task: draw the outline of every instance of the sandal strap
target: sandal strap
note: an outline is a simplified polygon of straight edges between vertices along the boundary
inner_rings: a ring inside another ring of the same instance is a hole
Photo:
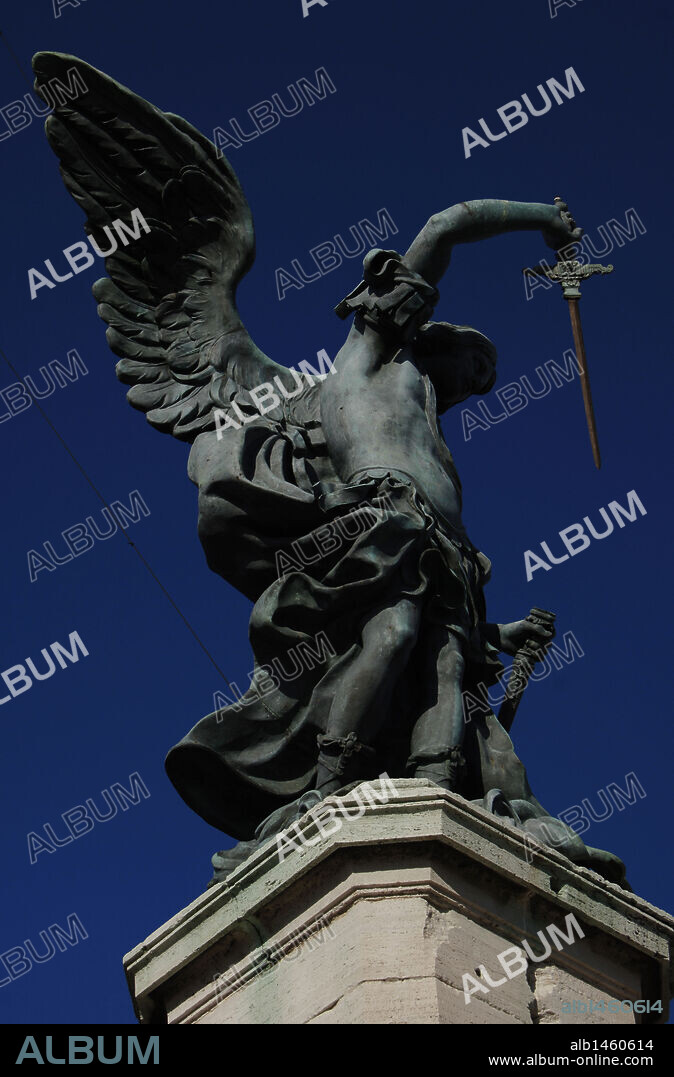
[[[344,774],[347,764],[352,755],[358,752],[362,752],[366,754],[374,754],[374,749],[366,745],[358,739],[355,732],[351,732],[344,737],[334,737],[329,734],[318,734],[317,741],[320,751],[319,761],[325,768],[338,775]]]

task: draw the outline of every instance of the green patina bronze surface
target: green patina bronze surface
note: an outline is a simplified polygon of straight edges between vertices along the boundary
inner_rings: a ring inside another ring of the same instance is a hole
[[[533,795],[506,728],[488,706],[464,721],[463,692],[482,699],[503,668],[498,654],[541,656],[554,631],[544,612],[503,625],[488,622],[483,591],[492,566],[463,528],[460,480],[439,424],[439,415],[472,395],[489,392],[496,378],[495,346],[476,329],[430,320],[454,247],[516,230],[538,231],[555,251],[581,235],[561,204],[522,203],[491,199],[460,203],[431,217],[405,253],[372,250],[365,259],[363,280],[336,308],[354,320],[329,376],[301,381],[258,349],[236,312],[235,289],[254,261],[253,217],[232,168],[207,139],[181,117],[162,112],[97,70],[71,56],[42,52],[34,58],[37,86],[75,66],[88,90],[49,117],[45,127],[68,189],[86,214],[86,230],[100,237],[106,225],[139,209],[151,230],[106,258],[107,277],[93,286],[130,403],[156,428],[191,444],[188,471],[199,492],[199,534],[210,568],[254,601],[249,630],[257,671],[249,692],[199,721],[166,758],[167,774],[184,800],[208,822],[240,840],[239,847],[214,856],[215,880],[223,878],[254,848],[325,796],[347,785],[379,775],[425,777],[509,820],[512,825],[618,882],[625,874],[616,856],[587,847],[571,829],[549,815]],[[279,392],[273,407],[255,391],[271,382]]]

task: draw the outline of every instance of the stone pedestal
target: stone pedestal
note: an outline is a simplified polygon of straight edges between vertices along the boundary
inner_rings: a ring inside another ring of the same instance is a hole
[[[315,1023],[534,1024],[631,1024],[667,1020],[674,918],[552,850],[525,842],[522,833],[501,819],[423,780],[397,780],[360,787],[342,799],[330,798],[309,814],[279,847],[276,838],[254,854],[223,883],[209,889],[125,957],[124,964],[139,1020],[144,1023],[273,1024]],[[663,1014],[625,1012],[622,1001],[662,1000]],[[588,1005],[604,999],[604,1012]]]

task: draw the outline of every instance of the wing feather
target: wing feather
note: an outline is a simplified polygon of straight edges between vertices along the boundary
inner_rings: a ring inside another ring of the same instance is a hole
[[[93,290],[111,350],[120,358],[116,375],[131,387],[126,395],[131,405],[145,412],[152,426],[188,441],[214,426],[213,408],[223,406],[223,387],[230,398],[278,375],[291,388],[289,373],[257,349],[240,320],[235,303],[236,286],[254,262],[255,249],[252,215],[233,168],[206,138],[182,117],[164,112],[85,62],[66,54],[43,52],[33,57],[37,93],[49,100],[42,88],[57,76],[63,80],[74,67],[87,91],[55,107],[44,128],[57,158],[65,185],[86,216],[85,230],[104,253],[108,277],[95,283]],[[132,238],[114,223],[137,224]],[[146,226],[141,232],[138,210]]]

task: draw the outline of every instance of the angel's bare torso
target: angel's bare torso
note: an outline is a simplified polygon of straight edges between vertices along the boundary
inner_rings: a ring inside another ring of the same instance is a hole
[[[397,351],[384,345],[374,331],[366,327],[363,333],[353,329],[335,361],[336,374],[326,379],[321,388],[321,419],[326,441],[334,467],[343,482],[358,478],[358,472],[380,470],[400,473],[412,479],[417,489],[453,530],[465,535],[460,513],[461,497],[451,471],[446,465],[447,452],[438,430],[435,409],[428,397],[429,383],[419,359],[408,346]]]
[[[428,407],[429,377],[421,359],[407,346],[397,351],[366,324],[358,327],[357,320],[335,362],[337,374],[323,382],[321,393],[321,420],[332,462],[342,482],[351,480],[358,471],[378,468],[405,473],[451,528],[465,536],[460,514],[461,499],[449,453],[440,433],[434,407]],[[435,286],[447,270],[454,244],[473,241],[511,231],[541,229],[552,238],[551,247],[562,245],[555,232],[574,238],[574,222],[561,220],[559,206],[484,200],[456,205],[430,218],[403,257],[407,268],[420,275],[428,285]],[[469,392],[456,398],[465,399]]]

